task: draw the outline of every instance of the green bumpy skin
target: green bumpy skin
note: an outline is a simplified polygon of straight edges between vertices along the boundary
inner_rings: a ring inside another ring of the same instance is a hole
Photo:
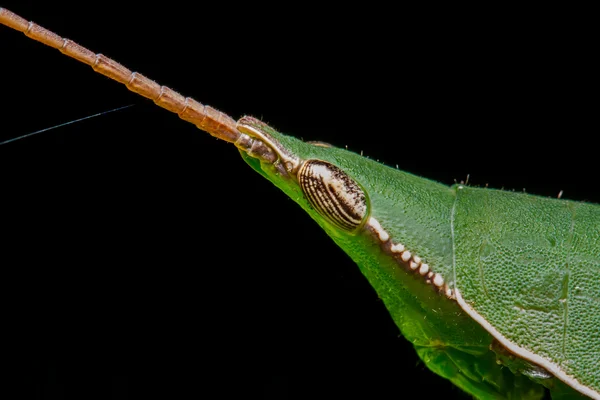
[[[511,342],[557,365],[568,375],[574,377],[584,385],[600,392],[600,205],[545,198],[518,193],[466,188],[459,190],[455,209],[456,285],[474,309]]]
[[[295,179],[280,176],[272,165],[264,163],[241,152],[243,159],[254,169],[278,187],[303,208],[355,262],[383,301],[404,337],[413,343],[419,356],[432,371],[450,380],[460,388],[480,399],[542,399],[544,386],[519,373],[515,374],[497,362],[497,357],[490,348],[493,338],[484,328],[461,309],[457,302],[448,298],[425,283],[421,276],[404,270],[389,256],[383,252],[372,236],[361,230],[357,233],[349,233],[332,225],[309,205]],[[460,211],[454,208],[457,197],[457,187],[450,187],[394,169],[340,148],[316,146],[279,133],[261,125],[261,129],[265,130],[288,151],[304,160],[317,159],[329,162],[340,168],[361,186],[368,198],[370,215],[378,220],[394,243],[401,243],[428,263],[433,271],[440,273],[451,286],[456,272],[459,285],[468,280],[470,286],[465,289],[465,299],[472,302],[481,275],[475,264],[475,276],[465,277],[474,266],[459,265],[460,272],[454,271],[454,260],[452,220],[469,205],[462,193]],[[473,252],[477,237],[469,237],[466,220],[460,222],[460,247],[466,254],[459,257],[461,263],[470,262],[468,258],[481,253]],[[500,279],[504,285],[516,277],[510,274],[502,275],[508,265],[512,269],[512,264],[498,264],[491,273],[486,271],[486,290],[490,289],[491,279]],[[546,227],[542,235],[541,225],[526,236],[541,235],[529,240],[544,240],[550,228]],[[494,318],[505,311],[490,308],[489,312],[494,324],[504,324],[506,320]],[[497,215],[482,215],[477,217],[472,214],[470,220],[500,217]],[[531,204],[535,203],[541,198],[531,197]],[[571,277],[570,284],[576,286],[575,279]],[[598,358],[597,350],[595,354],[585,356]],[[511,324],[502,328],[510,331]],[[489,190],[492,197],[498,192]],[[592,318],[587,324],[599,321]],[[531,320],[529,324],[536,324],[538,320]],[[579,395],[569,388],[570,394]],[[529,335],[520,341],[530,339]],[[589,373],[584,378],[590,380]],[[506,193],[509,197],[517,195]],[[497,259],[506,263],[506,259]]]

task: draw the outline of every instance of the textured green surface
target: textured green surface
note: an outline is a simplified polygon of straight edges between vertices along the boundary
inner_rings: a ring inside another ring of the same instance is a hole
[[[396,262],[380,251],[379,246],[368,234],[353,235],[331,225],[312,209],[296,183],[279,177],[268,165],[262,168],[257,160],[244,156],[250,165],[280,188],[306,211],[358,265],[363,273],[378,292],[405,337],[417,345],[429,346],[433,341],[467,347],[471,346],[487,350],[490,337],[454,303],[441,296],[421,279],[400,269]],[[328,161],[340,167],[361,185],[369,197],[370,214],[376,217],[394,240],[401,242],[434,265],[444,268],[450,273],[452,267],[451,248],[450,212],[454,197],[452,190],[445,186],[390,168],[342,149],[313,146],[290,137],[282,136],[278,138],[303,159],[319,159]],[[448,318],[449,314],[456,318]]]
[[[455,210],[456,282],[466,301],[504,336],[514,343],[559,366],[566,374],[576,378],[579,382],[600,392],[600,206],[488,189],[465,188],[459,191]]]
[[[294,179],[283,178],[275,173],[275,169],[241,153],[245,160],[258,172],[271,181],[302,207],[357,264],[384,303],[404,337],[415,345],[418,354],[429,368],[464,390],[481,398],[520,398],[539,399],[543,393],[541,387],[522,376],[516,377],[507,369],[497,364],[495,357],[489,348],[492,338],[483,328],[464,313],[457,303],[447,298],[425,283],[422,277],[406,271],[382,251],[372,237],[364,232],[354,235],[334,227],[311,208]],[[452,272],[452,249],[451,212],[456,193],[446,186],[396,170],[342,149],[317,147],[273,132],[274,136],[295,154],[304,159],[318,159],[330,162],[341,168],[360,184],[368,195],[370,215],[376,217],[395,243],[401,242],[429,263],[434,270],[450,276]]]
[[[516,344],[558,364],[582,383],[598,390],[599,292],[600,206],[555,200],[503,191],[450,187],[385,166],[343,149],[315,146],[263,127],[291,153],[304,160],[314,159],[325,160],[342,169],[362,187],[368,198],[368,211],[390,235],[393,242],[403,244],[452,285],[456,282],[467,302],[494,327]],[[460,308],[457,302],[439,293],[420,276],[401,267],[381,250],[376,240],[364,231],[349,233],[330,224],[309,205],[295,179],[281,177],[274,168],[242,153],[245,160],[258,172],[276,185],[303,208],[357,264],[383,301],[403,335],[414,344],[418,354],[429,368],[480,399],[537,399],[544,395],[540,383],[553,389],[554,380],[530,379],[516,370],[498,364],[496,354],[491,350],[492,336]],[[581,397],[564,386],[554,394],[566,398]]]

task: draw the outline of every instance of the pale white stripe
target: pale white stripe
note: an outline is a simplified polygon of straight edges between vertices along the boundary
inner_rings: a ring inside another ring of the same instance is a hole
[[[471,307],[462,297],[458,288],[454,288],[454,293],[457,301],[463,310],[485,329],[506,348],[520,357],[544,368],[568,385],[583,394],[596,400],[600,400],[600,394],[592,389],[582,384],[575,378],[566,374],[560,367],[552,362],[525,349],[513,343],[499,332]]]

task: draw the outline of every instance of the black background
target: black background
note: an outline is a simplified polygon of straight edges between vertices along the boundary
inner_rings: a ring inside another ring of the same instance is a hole
[[[9,297],[7,327],[17,334],[11,346],[21,357],[14,369],[25,398],[184,398],[188,395],[221,398],[260,394],[263,398],[314,397],[413,398],[409,391],[422,390],[433,397],[468,398],[457,389],[428,371],[399,333],[378,298],[351,260],[289,199],[245,165],[234,147],[211,137],[75,61],[4,27],[0,27],[1,112],[0,141],[129,104],[133,107],[0,146],[4,242],[3,268]],[[307,140],[323,140],[447,184],[469,178],[470,183],[555,197],[563,189],[565,198],[598,202],[595,136],[598,131],[590,97],[598,90],[586,50],[584,25],[574,31],[555,21],[528,29],[533,16],[499,21],[484,13],[466,22],[447,17],[446,10],[415,11],[368,7],[326,10],[306,3],[270,5],[193,4],[138,5],[123,1],[73,5],[62,1],[3,3],[5,7],[159,82],[237,118],[245,114],[259,117],[279,130]]]

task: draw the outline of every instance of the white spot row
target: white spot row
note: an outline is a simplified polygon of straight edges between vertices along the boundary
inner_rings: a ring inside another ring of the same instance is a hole
[[[397,254],[404,263],[407,263],[410,269],[417,272],[422,276],[427,277],[426,282],[439,288],[443,287],[445,295],[453,299],[453,291],[446,284],[444,287],[444,280],[441,274],[431,271],[429,265],[423,262],[419,256],[413,255],[410,251],[406,249],[404,245],[400,243],[392,243],[390,249],[392,253]],[[382,228],[380,224],[375,218],[371,216],[367,223],[377,236],[382,243],[384,243],[388,241],[390,237],[387,231]]]
[[[413,255],[409,251],[405,249],[404,245],[400,244],[395,244],[391,246],[391,251],[399,255],[402,261],[408,263],[410,269],[414,271],[418,271],[419,274],[428,278],[428,282],[433,282],[434,286],[440,287],[444,284],[444,280],[441,274],[432,272],[428,264],[422,262],[421,258],[419,256]]]

